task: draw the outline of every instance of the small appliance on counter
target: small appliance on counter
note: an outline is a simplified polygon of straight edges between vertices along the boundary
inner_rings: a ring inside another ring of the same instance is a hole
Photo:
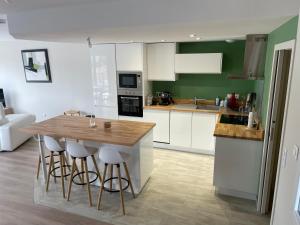
[[[169,105],[174,103],[174,102],[171,96],[170,92],[160,92],[159,94],[160,102],[159,100],[159,105]]]

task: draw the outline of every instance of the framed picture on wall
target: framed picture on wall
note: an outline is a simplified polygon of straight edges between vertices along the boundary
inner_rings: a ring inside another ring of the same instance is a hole
[[[42,82],[40,83],[47,82],[52,82],[49,62],[48,53],[47,49],[33,49],[31,50],[23,50],[21,51],[23,63],[25,74],[26,82]]]

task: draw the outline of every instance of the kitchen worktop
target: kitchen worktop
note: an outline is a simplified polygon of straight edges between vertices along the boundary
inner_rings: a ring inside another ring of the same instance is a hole
[[[196,106],[192,104],[172,104],[167,106],[161,105],[157,105],[145,106],[144,109],[153,110],[165,110],[170,111],[191,112],[195,112],[212,113],[219,114],[219,116],[215,127],[214,136],[219,137],[235,138],[242,139],[251,140],[264,141],[264,129],[261,128],[257,129],[248,129],[245,125],[240,125],[220,123],[220,118],[222,114],[239,115],[247,115],[247,113],[243,113],[237,112],[227,108],[211,109],[196,109]]]
[[[242,125],[230,124],[220,123],[221,114],[220,114],[217,122],[215,127],[214,136],[219,137],[223,137],[234,138],[252,140],[259,141],[263,141],[264,139],[264,129],[258,128],[260,129],[248,129],[246,126]]]

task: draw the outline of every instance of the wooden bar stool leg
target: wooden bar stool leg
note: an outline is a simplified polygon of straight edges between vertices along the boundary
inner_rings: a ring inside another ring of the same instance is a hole
[[[122,187],[122,183],[120,169],[120,164],[117,164],[118,179],[119,181],[120,195],[121,203],[123,214],[124,216],[125,214],[125,212],[124,199]]]
[[[77,166],[76,161],[76,157],[75,159],[75,169],[77,173],[80,173],[80,172]],[[81,175],[79,174],[78,177],[79,175],[80,182],[83,182]]]
[[[85,179],[84,176],[84,163],[82,158],[80,159],[81,161],[81,165],[82,179],[83,184]]]
[[[111,164],[110,169],[110,179],[111,177],[110,184],[110,191],[113,191],[112,190],[113,178],[112,180],[113,176],[113,164]],[[112,192],[109,193],[111,194]]]
[[[88,192],[89,202],[90,206],[92,206],[92,200],[90,187],[88,169],[87,162],[87,158],[84,158],[84,163],[85,169],[86,179]]]
[[[123,162],[123,164],[126,174],[127,178],[129,182],[129,186],[130,186],[133,197],[134,199],[135,197],[135,195],[134,190],[132,184],[132,183],[129,172],[126,162]]]
[[[64,156],[64,160],[66,167],[69,171],[70,173],[71,171],[71,169],[69,167],[70,163],[68,157],[67,158],[66,154],[62,155]],[[65,170],[65,172],[66,172],[66,171]]]
[[[72,184],[73,175],[75,170],[76,164],[76,158],[73,158],[72,161],[72,166],[71,170],[69,183],[68,190],[67,201],[71,200],[70,199],[70,196]]]
[[[56,176],[55,163],[55,157],[53,154],[52,166],[54,178],[54,182],[56,183]],[[50,164],[50,163],[49,162],[49,164]]]
[[[106,173],[108,165],[106,162],[105,165],[103,176],[103,183],[102,181],[101,186],[99,192],[97,207],[98,210],[100,210],[100,207],[102,195],[104,188],[104,182],[106,177]]]
[[[65,194],[64,179],[64,175],[63,162],[63,158],[62,154],[64,153],[60,152],[59,154],[60,160],[59,159],[60,163],[61,177],[62,188],[63,194],[63,198],[65,198]]]
[[[41,157],[39,154],[39,157],[37,169],[37,173],[36,177],[38,180],[39,176],[40,170],[41,161]]]
[[[49,186],[50,177],[51,173],[51,169],[53,165],[53,153],[51,150],[50,156],[50,160],[48,172],[47,176],[48,174],[46,188],[46,192],[48,192]]]
[[[101,176],[97,163],[94,155],[91,155],[95,168],[99,179],[102,184],[102,180]]]
[[[64,174],[63,175],[65,179],[66,180],[67,180],[66,173],[67,175],[66,170],[66,163],[64,155],[64,153],[62,153],[62,158],[63,172]]]

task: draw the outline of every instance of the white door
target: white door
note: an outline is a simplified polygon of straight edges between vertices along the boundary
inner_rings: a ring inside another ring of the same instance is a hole
[[[156,142],[166,143],[170,143],[170,111],[166,110],[144,110],[143,117],[144,115],[144,121],[147,122],[151,122],[156,123],[156,125],[153,130],[153,140]]]
[[[215,148],[215,141],[214,132],[216,121],[216,115],[213,113],[200,113],[194,112],[192,118],[192,148],[207,151],[207,153],[214,154]]]
[[[128,43],[124,44],[116,44],[116,55],[117,67],[117,71],[143,71],[143,44],[141,43]]]
[[[170,114],[170,143],[172,146],[176,146],[180,147],[189,148],[191,147],[192,119],[192,113],[190,112],[181,112],[171,111]]]
[[[116,72],[115,49],[115,44],[102,44],[100,45],[93,45],[90,51],[93,86],[94,108],[95,112],[94,112],[97,117],[112,119],[117,119],[118,117],[117,95]]]
[[[148,76],[148,80],[174,81],[176,80],[175,73],[175,62],[176,44],[174,43],[155,43],[153,44],[147,44],[147,56]]]

